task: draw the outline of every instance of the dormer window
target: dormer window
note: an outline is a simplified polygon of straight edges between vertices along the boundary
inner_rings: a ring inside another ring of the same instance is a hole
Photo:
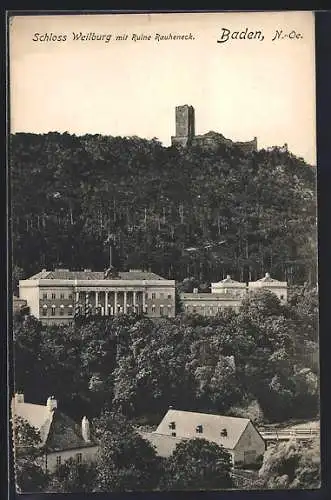
[[[220,434],[221,434],[222,437],[227,437],[227,429],[225,428],[223,428]]]
[[[169,429],[174,430],[176,429],[176,424],[173,420],[173,422],[170,422],[169,427]]]
[[[202,434],[203,432],[203,428],[201,424],[197,426],[196,429],[196,433]]]

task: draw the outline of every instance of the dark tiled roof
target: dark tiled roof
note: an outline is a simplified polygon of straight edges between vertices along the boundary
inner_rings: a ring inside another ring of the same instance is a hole
[[[28,421],[30,425],[34,427],[40,432],[40,436],[42,441],[42,445],[46,444],[49,451],[53,451],[88,447],[97,445],[97,443],[91,432],[91,441],[87,442],[83,439],[81,431],[81,426],[57,409],[51,410],[45,405],[41,405],[23,402],[18,404],[13,398],[12,405],[12,410],[13,416],[18,416]]]
[[[106,278],[105,277],[104,272],[90,271],[80,271],[58,270],[50,271],[42,272],[38,273],[30,278],[28,279],[46,279],[69,280],[102,280]],[[126,280],[165,280],[160,276],[151,272],[136,270],[125,272],[119,272],[117,279]],[[109,279],[113,279],[115,278],[109,277],[105,279]]]
[[[140,271],[136,270],[138,271],[120,272],[119,274],[121,279],[126,280],[164,280],[164,278],[154,273],[145,271]]]
[[[85,448],[89,446],[96,446],[97,444],[94,438],[91,435],[91,442],[86,442],[82,437],[80,425],[76,424],[72,419],[61,412],[55,410],[53,417],[46,444],[49,451],[54,451],[79,448]]]

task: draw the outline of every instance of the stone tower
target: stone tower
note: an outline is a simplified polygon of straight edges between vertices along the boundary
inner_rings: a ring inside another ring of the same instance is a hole
[[[171,141],[173,146],[184,146],[190,145],[195,135],[195,114],[193,106],[186,105],[176,106],[175,112],[176,122],[176,136],[172,136]]]

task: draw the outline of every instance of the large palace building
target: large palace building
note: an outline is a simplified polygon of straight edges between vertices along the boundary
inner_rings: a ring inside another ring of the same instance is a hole
[[[149,317],[175,317],[175,281],[165,279],[153,273],[139,270],[131,270],[127,272],[117,272],[110,270],[103,272],[96,272],[86,269],[82,271],[70,271],[66,269],[57,269],[50,271],[44,270],[28,279],[19,281],[19,298],[26,301],[31,315],[48,325],[71,323],[75,316],[100,315],[111,316],[133,312],[145,314]]]

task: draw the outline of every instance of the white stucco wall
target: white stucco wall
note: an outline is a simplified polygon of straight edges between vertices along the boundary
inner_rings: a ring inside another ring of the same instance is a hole
[[[30,314],[34,316],[35,318],[39,319],[40,316],[39,311],[39,290],[38,281],[32,282],[27,280],[23,280],[19,282],[19,298],[27,301],[27,305],[30,309]]]
[[[92,447],[82,448],[62,451],[58,451],[47,454],[47,468],[49,472],[54,472],[56,468],[57,462],[57,457],[61,455],[61,462],[62,464],[67,460],[71,458],[75,459],[77,454],[80,453],[82,454],[82,462],[88,462],[94,460],[98,451],[98,446],[94,446]]]
[[[250,421],[245,430],[241,436],[237,444],[234,449],[234,457],[235,463],[241,462],[244,463],[254,463],[256,459],[260,456],[264,454],[265,450],[265,442],[257,431],[254,427]],[[253,461],[247,454],[247,452],[255,452],[255,458]]]

